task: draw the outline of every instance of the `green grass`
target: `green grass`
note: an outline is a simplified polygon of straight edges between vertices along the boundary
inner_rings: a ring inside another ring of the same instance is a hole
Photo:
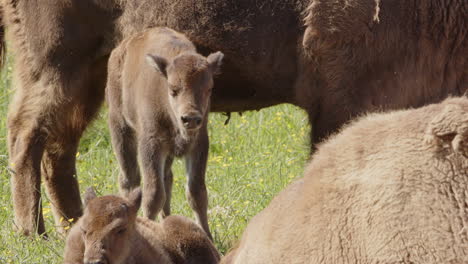
[[[298,108],[288,105],[282,105],[255,112],[246,112],[241,116],[234,113],[228,126],[223,125],[226,117],[220,114],[211,114],[209,123],[210,139],[210,152],[206,178],[209,191],[209,223],[218,249],[224,253],[237,241],[249,220],[253,216],[265,207],[274,196],[295,178],[301,175],[309,153],[308,140],[309,128],[305,113]],[[9,179],[10,175],[7,170],[8,161],[6,142],[6,116],[9,100],[13,92],[11,85],[11,67],[7,66],[1,75],[0,102],[0,263],[61,263],[65,237],[55,231],[50,204],[43,190],[43,207],[49,238],[48,242],[38,237],[29,238],[23,237],[14,232],[12,228],[13,212]],[[107,127],[105,109],[88,129],[81,141],[77,161],[78,174],[81,190],[89,186],[94,186],[98,194],[109,194],[117,192],[118,165],[112,151]],[[184,173],[182,160],[177,160],[173,165],[174,182],[172,208],[174,213],[193,217],[192,212],[186,200],[184,188],[186,179]]]

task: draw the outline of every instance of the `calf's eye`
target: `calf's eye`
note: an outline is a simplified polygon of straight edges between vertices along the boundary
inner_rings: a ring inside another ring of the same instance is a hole
[[[118,230],[117,233],[119,235],[121,235],[125,233],[126,232],[126,228],[122,228]]]
[[[181,89],[181,88],[175,85],[169,85],[169,87],[170,93],[172,97],[176,97],[179,93]]]

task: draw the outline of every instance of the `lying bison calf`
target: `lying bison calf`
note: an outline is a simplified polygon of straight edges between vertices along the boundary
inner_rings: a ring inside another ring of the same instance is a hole
[[[143,212],[146,217],[154,219],[163,207],[163,217],[170,214],[171,191],[173,178],[171,167],[174,156],[184,156],[186,160],[186,169],[188,176],[188,184],[187,195],[198,222],[211,238],[207,220],[207,193],[204,179],[208,152],[207,120],[214,74],[218,73],[223,56],[221,52],[213,53],[206,58],[198,54],[193,44],[183,35],[167,28],[154,28],[124,40],[112,53],[109,62],[107,90],[107,98],[109,106],[109,122],[112,138],[113,147],[121,167],[120,186],[122,193],[126,194],[140,183],[139,169],[137,160],[139,156],[144,181],[143,198]]]
[[[210,264],[219,262],[219,254],[205,232],[189,219],[179,216],[171,216],[166,218],[159,224],[146,218],[141,218],[136,215],[141,203],[141,190],[137,188],[128,194],[128,199],[110,195],[97,198],[93,190],[88,188],[85,198],[85,209],[84,214],[72,228],[67,238],[64,256],[64,264],[150,264],[157,263],[166,264],[175,263]]]
[[[438,263],[468,263],[468,98],[451,98],[443,102],[418,109],[368,115],[346,127],[342,132],[321,145],[308,167],[303,178],[294,183],[276,197],[267,208],[253,218],[246,229],[238,246],[221,263],[364,263],[368,264],[391,263],[433,264]]]

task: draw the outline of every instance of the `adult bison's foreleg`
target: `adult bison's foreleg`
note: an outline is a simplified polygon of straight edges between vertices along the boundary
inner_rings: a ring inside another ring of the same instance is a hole
[[[164,178],[164,183],[166,196],[166,200],[163,209],[163,214],[162,212],[163,219],[171,214],[171,199],[172,195],[173,177],[172,169],[171,169],[173,161],[173,157],[168,157],[166,161],[164,171],[165,169]]]
[[[44,154],[42,162],[42,174],[45,181],[47,193],[53,210],[56,225],[60,227],[60,231],[64,231],[63,227],[67,226],[70,224],[69,220],[72,219],[76,220],[82,213],[82,207],[79,190],[78,181],[76,175],[75,161],[79,138],[78,136],[70,141],[55,143],[48,146]]]
[[[351,107],[352,104],[343,99],[341,107],[334,107],[339,104],[332,104],[325,106],[321,106],[319,111],[313,113],[309,112],[309,120],[312,128],[311,131],[311,142],[313,146],[323,141],[328,138],[332,134],[338,132],[340,128],[359,113],[359,107],[355,104]]]
[[[200,129],[198,139],[194,147],[186,157],[186,170],[188,181],[186,192],[186,195],[190,205],[195,213],[198,224],[204,229],[208,236],[212,239],[212,236],[209,229],[207,213],[208,205],[208,199],[207,190],[205,182],[205,175],[207,162],[209,143],[207,128],[206,125]]]
[[[143,186],[142,208],[144,216],[150,219],[155,219],[165,204],[166,196],[164,182],[164,166],[166,162],[166,155],[162,150],[160,146],[161,145],[156,136],[143,135],[139,138],[138,145],[138,154],[140,161],[144,185]]]

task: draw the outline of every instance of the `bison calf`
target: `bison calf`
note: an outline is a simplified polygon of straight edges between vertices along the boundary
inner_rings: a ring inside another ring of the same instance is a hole
[[[84,214],[72,228],[67,238],[64,256],[64,264],[150,264],[154,263],[169,264],[181,263],[206,264],[217,263],[220,257],[218,252],[204,231],[189,219],[181,216],[171,216],[166,218],[159,224],[146,218],[141,218],[136,215],[141,203],[141,192],[139,188],[130,192],[127,199],[111,195],[98,198],[90,187],[85,194],[85,209]]]
[[[109,122],[112,138],[113,147],[121,167],[120,186],[122,194],[126,194],[140,183],[138,158],[144,181],[143,198],[143,214],[153,220],[163,207],[163,216],[169,215],[173,177],[171,167],[174,157],[185,157],[188,178],[187,197],[199,223],[211,238],[207,220],[207,192],[204,180],[208,153],[208,145],[207,120],[213,83],[213,77],[219,70],[223,55],[220,51],[205,57],[197,53],[195,47],[184,35],[167,28],[154,28],[124,40],[111,54],[108,69],[107,98],[109,106]]]
[[[368,115],[353,123],[319,147],[307,169],[303,178],[294,183],[276,197],[267,208],[253,218],[245,231],[239,246],[223,259],[222,263],[364,263],[368,264],[387,263],[411,263],[415,264],[468,263],[468,98],[450,98],[441,103],[410,110]]]

